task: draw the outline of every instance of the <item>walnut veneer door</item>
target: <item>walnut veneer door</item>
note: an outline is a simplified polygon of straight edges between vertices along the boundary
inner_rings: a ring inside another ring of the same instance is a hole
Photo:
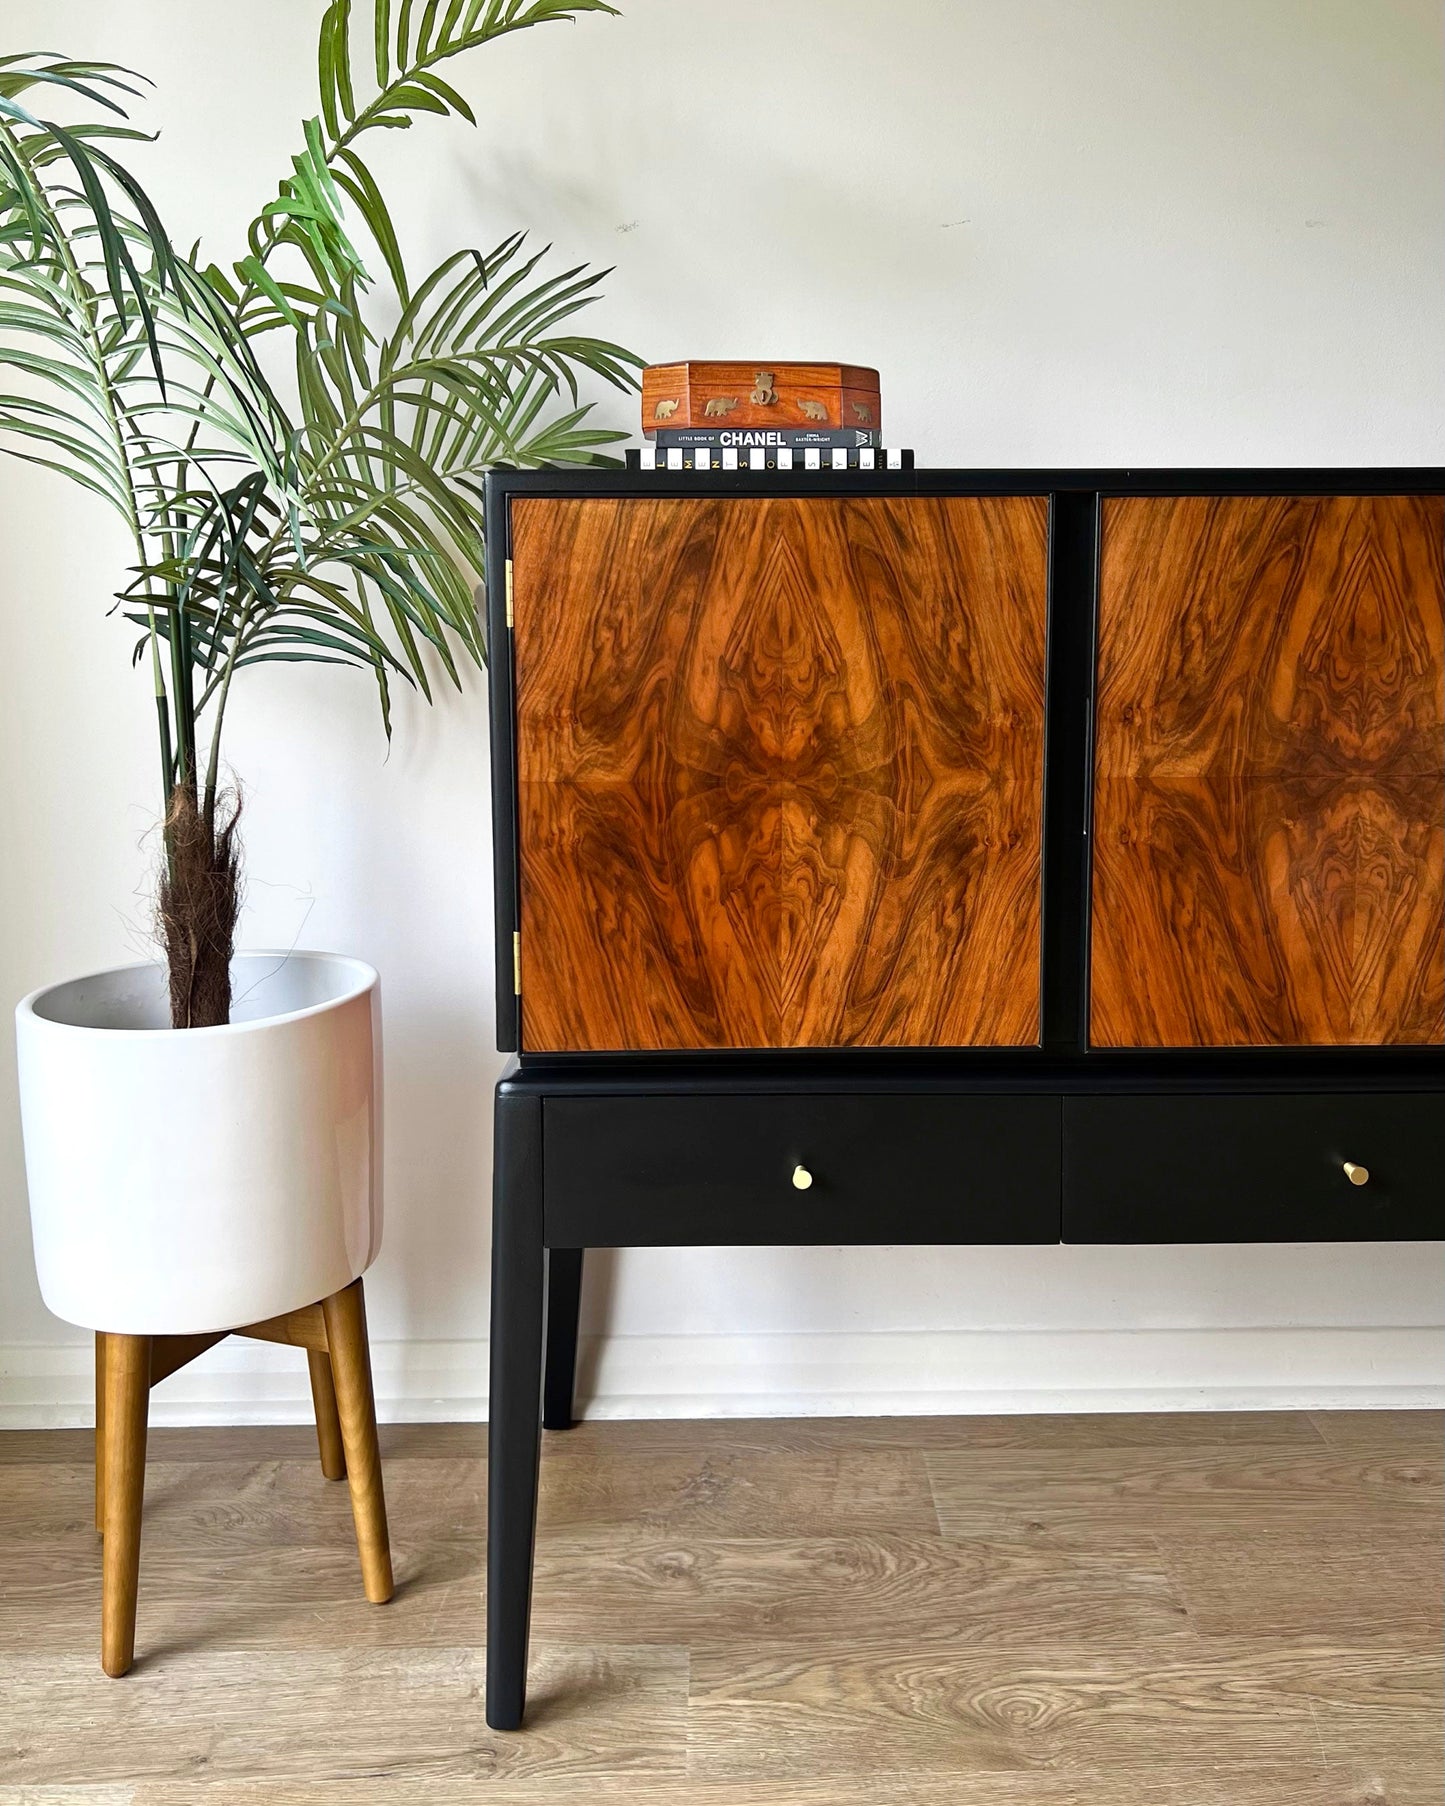
[[[1439,1043],[1445,1038],[1445,623],[1445,500],[1437,496],[1116,499],[1103,503],[1093,858],[1091,1040],[1101,1046],[1204,1046]]]
[[[1038,1040],[1042,757],[1046,603],[1046,504],[1041,498],[820,498],[516,498],[512,510],[523,1047],[529,1051],[869,1045],[1020,1045]]]

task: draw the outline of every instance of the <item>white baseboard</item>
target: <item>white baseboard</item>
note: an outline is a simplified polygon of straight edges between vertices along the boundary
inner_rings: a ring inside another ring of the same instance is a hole
[[[1077,1411],[1435,1407],[1445,1405],[1445,1330],[1438,1328],[1257,1327],[1088,1331],[877,1332],[782,1335],[620,1336],[583,1342],[578,1400],[588,1417],[611,1418],[1013,1413]],[[299,1351],[229,1340],[165,1382],[154,1395],[151,1421],[161,1424],[281,1423],[306,1420],[311,1412],[306,1365]],[[384,1421],[467,1421],[486,1417],[486,1341],[376,1341],[372,1354],[379,1412]],[[72,1344],[0,1344],[0,1428],[83,1426],[93,1420],[91,1346]]]

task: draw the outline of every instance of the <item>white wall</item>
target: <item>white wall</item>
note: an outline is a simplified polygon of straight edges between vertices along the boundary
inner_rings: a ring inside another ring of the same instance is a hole
[[[649,355],[830,355],[880,366],[892,437],[932,465],[1445,463],[1442,12],[1432,0],[625,0],[625,17],[531,31],[482,52],[458,74],[482,127],[429,122],[380,146],[416,266],[526,224],[571,258],[618,264],[596,326]],[[1440,1378],[1440,1267],[1434,1252],[1398,1247],[652,1252],[598,1258],[586,1310],[611,1335],[591,1369],[600,1411],[1010,1407],[1111,1399],[1168,1403],[1423,1399]],[[228,749],[248,791],[246,944],[332,946],[371,958],[384,973],[389,1061],[387,1246],[369,1287],[382,1404],[392,1417],[484,1412],[492,1021],[484,689],[400,711],[388,758],[363,678],[294,668],[247,676]],[[103,618],[126,548],[105,513],[48,476],[9,462],[0,489],[0,997],[144,950],[155,762],[144,682],[128,671],[129,630]],[[32,45],[127,62],[155,78],[161,143],[135,158],[183,241],[203,232],[212,255],[235,256],[241,227],[284,170],[314,96],[311,48],[322,0],[7,0],[4,51]],[[0,1074],[0,1422],[83,1421],[87,1396],[84,1338],[45,1315],[31,1273],[9,1043]],[[167,1386],[156,1414],[222,1418],[300,1413],[305,1373],[286,1352],[228,1345]]]

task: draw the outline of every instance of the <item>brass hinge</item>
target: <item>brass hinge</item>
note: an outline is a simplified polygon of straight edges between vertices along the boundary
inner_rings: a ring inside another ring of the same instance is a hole
[[[514,931],[513,940],[514,972],[514,994],[520,996],[522,989],[522,977],[520,943],[520,931]]]
[[[509,557],[505,562],[505,618],[508,629],[512,629],[514,624],[513,582],[513,562]]]

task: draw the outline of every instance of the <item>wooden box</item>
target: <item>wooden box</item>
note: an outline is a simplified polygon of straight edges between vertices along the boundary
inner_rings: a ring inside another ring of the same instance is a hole
[[[865,429],[877,432],[882,427],[878,371],[836,363],[727,362],[694,360],[647,367],[642,376],[642,421],[644,434],[651,436],[660,428],[693,430],[735,428],[788,430]]]

